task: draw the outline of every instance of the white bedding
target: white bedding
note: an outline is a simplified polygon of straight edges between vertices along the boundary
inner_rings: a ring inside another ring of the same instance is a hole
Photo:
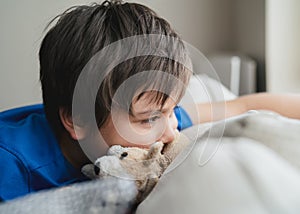
[[[190,95],[195,103],[204,103],[212,101],[214,102],[218,101],[231,100],[238,97],[234,94],[222,84],[204,74],[196,74],[198,75],[193,75],[190,80],[187,90],[187,96]],[[184,96],[182,102],[186,101]]]
[[[218,138],[223,126],[220,122],[215,124],[216,128],[208,139],[208,124],[190,128],[184,132],[191,137],[198,129],[204,133],[199,136],[191,153],[183,162],[161,178],[158,184],[147,198],[138,208],[137,213],[144,214],[156,212],[161,213],[198,213],[213,214],[222,213],[253,214],[268,213],[277,214],[300,213],[300,121],[288,119],[269,112],[252,112],[226,121],[224,137]]]

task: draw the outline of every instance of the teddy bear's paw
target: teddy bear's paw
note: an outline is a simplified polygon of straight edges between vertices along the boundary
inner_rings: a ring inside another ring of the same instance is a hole
[[[147,177],[147,178],[143,180],[136,181],[136,185],[138,189],[138,193],[139,191],[137,198],[137,202],[139,203],[145,199],[150,193],[156,185],[159,179],[159,177],[153,174],[148,176]]]

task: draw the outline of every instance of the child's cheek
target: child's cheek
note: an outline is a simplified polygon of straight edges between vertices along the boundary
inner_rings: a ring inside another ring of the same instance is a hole
[[[178,127],[178,121],[176,116],[174,112],[173,111],[171,118],[172,128],[175,129]]]

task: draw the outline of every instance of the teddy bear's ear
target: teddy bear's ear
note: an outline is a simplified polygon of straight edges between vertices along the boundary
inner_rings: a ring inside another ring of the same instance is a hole
[[[158,158],[160,155],[161,157],[162,148],[163,150],[164,144],[160,141],[158,142],[157,142],[151,145],[151,146],[147,155],[147,158],[145,159],[149,159]]]

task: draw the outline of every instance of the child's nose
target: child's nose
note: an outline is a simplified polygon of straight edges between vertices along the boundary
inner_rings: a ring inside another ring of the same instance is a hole
[[[172,142],[175,138],[176,132],[176,125],[175,128],[172,124],[168,124],[162,136],[161,137],[160,141],[162,141],[164,143],[168,143]]]

